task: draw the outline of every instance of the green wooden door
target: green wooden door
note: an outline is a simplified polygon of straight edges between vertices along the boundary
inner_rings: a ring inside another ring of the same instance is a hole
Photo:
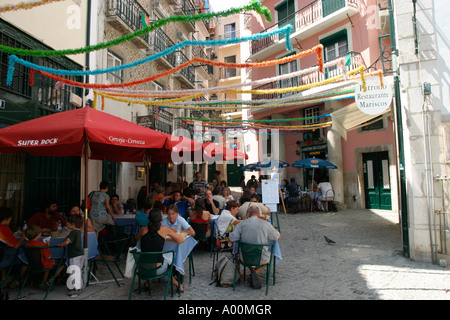
[[[345,7],[345,0],[322,0],[323,16],[324,17],[325,17],[339,10],[340,9]]]
[[[363,154],[363,164],[366,206],[367,209],[377,209],[392,210],[391,197],[390,177],[389,170],[389,165],[388,152],[377,152],[375,153],[369,153]]]
[[[239,186],[239,182],[242,175],[243,175],[243,171],[241,170],[242,164],[238,164],[236,160],[232,162],[230,161],[227,165],[227,185],[230,186]]]
[[[46,157],[34,156],[26,154],[25,173],[26,171],[25,182],[24,218],[30,217],[35,212],[41,209],[43,204],[46,199],[56,199],[59,212],[67,212],[69,206],[73,204],[80,204],[80,187],[81,157]]]
[[[116,189],[117,175],[117,162],[115,162],[104,160],[102,166],[102,180],[105,180],[109,182],[109,188],[107,193],[110,197],[115,194],[118,193]],[[122,201],[126,199],[120,199]]]
[[[292,25],[292,29],[291,33],[295,32],[295,17],[294,15],[295,11],[295,7],[294,0],[288,0],[274,7],[278,14],[278,27],[281,28],[288,24]],[[284,38],[284,35],[279,35],[280,40]]]

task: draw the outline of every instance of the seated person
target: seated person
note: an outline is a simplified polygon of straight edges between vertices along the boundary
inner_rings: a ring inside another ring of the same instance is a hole
[[[38,225],[30,225],[24,232],[26,237],[29,241],[25,245],[25,247],[45,247],[51,244],[38,241],[41,236],[42,230]],[[49,248],[43,248],[45,249],[40,249],[41,253],[41,261],[43,269],[49,269],[53,267],[58,261],[52,258],[51,257],[51,253]],[[47,290],[49,285],[47,281],[50,272],[45,272],[41,283],[38,287],[43,290]],[[58,276],[63,269],[65,265],[61,265],[61,267],[56,271]]]
[[[162,252],[167,238],[174,242],[179,244],[184,242],[184,238],[173,230],[172,229],[162,225],[161,221],[162,217],[161,211],[157,208],[150,210],[148,226],[142,227],[138,235],[138,239],[141,243],[141,252]],[[156,274],[159,275],[163,274],[169,266],[169,263],[162,255],[157,258],[157,268]],[[180,292],[184,291],[183,285],[178,283],[176,275],[172,279],[175,286],[180,287]]]
[[[295,182],[295,178],[291,178],[290,181],[290,182],[286,187],[286,189],[288,192],[289,197],[298,197],[299,195],[299,185]]]
[[[12,218],[13,212],[11,209],[4,207],[0,207],[0,246],[3,251],[3,256],[0,260],[1,278],[0,284],[6,277],[7,267],[13,263],[17,262],[17,256],[18,250],[22,245],[26,239],[24,233],[22,233],[21,238],[17,240],[9,226]]]
[[[240,204],[234,201],[229,201],[225,208],[219,216],[217,222],[217,231],[219,237],[228,237],[228,234],[233,231],[236,225],[242,221],[236,218]]]
[[[119,198],[118,194],[115,194],[111,196],[111,208],[114,215],[120,215],[124,214],[124,210],[123,205],[119,202]]]
[[[255,244],[267,244],[273,241],[278,241],[281,237],[280,233],[268,222],[260,219],[260,212],[258,206],[257,208],[254,204],[248,208],[248,219],[241,222],[235,227],[234,231],[229,234],[229,239],[234,242],[238,241]],[[250,284],[253,288],[258,289],[262,287],[259,281],[258,275],[266,266],[258,268],[251,268]],[[270,256],[269,248],[265,246],[262,252],[260,264],[268,263]]]
[[[160,200],[166,196],[163,194],[163,190],[160,186],[156,188],[154,192],[156,193],[153,196],[154,201],[156,202],[157,201],[161,201],[162,203],[162,200]]]
[[[189,215],[190,217],[190,221],[194,223],[208,223],[211,221],[211,217],[210,212],[205,209],[205,206],[204,201],[202,198],[198,198],[195,202],[195,204],[194,208],[190,211]],[[208,224],[207,228],[206,237],[209,237],[211,234]]]
[[[70,216],[75,215],[81,215],[83,218],[83,220],[84,221],[84,215],[82,213],[79,205],[76,204],[69,207],[69,211],[67,216],[67,220]],[[95,230],[92,224],[92,223],[91,219],[88,218],[86,222],[87,222],[88,232],[95,232]],[[85,223],[83,222],[83,223],[82,229],[84,229],[84,227]]]
[[[238,214],[238,218],[242,220],[243,220],[247,218],[247,211],[250,206],[255,206],[259,208],[260,209],[261,217],[266,219],[271,216],[270,215],[270,209],[266,206],[258,201],[260,201],[260,200],[259,196],[254,194],[249,199],[249,200],[243,203],[241,201],[241,206],[239,207]]]
[[[218,202],[219,204],[219,210],[223,210],[224,209],[226,204],[226,199],[221,195],[222,189],[219,187],[217,187],[213,189],[212,194],[212,198]]]
[[[323,203],[321,202],[329,200],[327,201],[333,200],[333,196],[332,187],[330,182],[320,182],[317,187],[318,196],[316,200],[318,209],[321,211],[324,211]]]
[[[226,202],[230,201],[234,201],[235,200],[233,196],[232,196],[229,188],[228,187],[224,187],[226,188],[223,188],[222,192],[222,196],[225,200]]]
[[[193,229],[187,222],[184,218],[179,215],[178,208],[176,205],[172,204],[167,209],[167,215],[162,221],[162,225],[168,227],[172,229],[176,232],[186,231],[189,235],[193,236],[195,235],[195,231]]]
[[[149,225],[148,224],[148,216],[150,211],[154,206],[154,202],[153,198],[149,197],[145,197],[145,198],[142,202],[142,209],[138,210],[136,214],[135,219],[137,223],[140,227]]]
[[[171,195],[161,198],[163,204],[167,207],[172,204],[174,204],[178,207],[179,211],[179,213],[182,217],[186,218],[186,212],[189,206],[193,206],[195,202],[192,198],[189,198],[183,195],[181,195],[180,191],[174,191]]]
[[[205,193],[205,206],[206,210],[210,212],[210,214],[212,214],[216,215],[220,214],[220,205],[218,201],[213,199],[212,191],[210,190],[206,190]]]
[[[56,231],[60,221],[62,226],[66,226],[66,221],[61,214],[57,212],[58,207],[56,200],[47,200],[44,205],[43,211],[35,213],[27,222],[28,225],[37,225],[41,228],[43,233],[48,233]]]

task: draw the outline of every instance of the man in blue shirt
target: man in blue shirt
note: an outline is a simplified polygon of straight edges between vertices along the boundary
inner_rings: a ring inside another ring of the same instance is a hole
[[[195,202],[192,198],[186,197],[181,195],[180,191],[175,191],[172,195],[168,196],[166,196],[161,199],[163,204],[168,208],[170,204],[174,204],[178,207],[178,211],[180,215],[180,216],[186,218],[186,212],[189,206],[190,207],[194,206]]]
[[[161,225],[164,226],[171,228],[177,232],[186,231],[189,235],[193,236],[195,235],[195,231],[193,229],[184,218],[180,216],[178,212],[178,207],[174,204],[170,204],[167,210],[167,216],[162,220]]]

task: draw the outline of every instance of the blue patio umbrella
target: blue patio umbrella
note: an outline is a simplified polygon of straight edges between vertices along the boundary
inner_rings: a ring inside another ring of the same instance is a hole
[[[257,163],[257,167],[264,168],[271,168],[269,167],[282,168],[288,167],[290,166],[287,162],[280,160],[268,159],[264,159],[266,160],[260,161]]]
[[[257,166],[258,163],[250,163],[252,164],[248,164],[242,167],[241,168],[242,171],[260,171],[260,168],[258,167]]]
[[[330,162],[322,159],[316,158],[306,158],[295,162],[290,165],[293,167],[297,167],[312,168],[313,170],[312,181],[314,181],[314,170],[315,168],[322,169],[322,168],[329,169],[337,169],[337,166]]]

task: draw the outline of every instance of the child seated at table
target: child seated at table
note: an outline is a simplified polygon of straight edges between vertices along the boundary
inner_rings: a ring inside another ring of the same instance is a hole
[[[37,225],[30,225],[25,231],[25,235],[28,240],[30,240],[26,243],[25,247],[44,247],[49,246],[49,242],[43,242],[38,239],[41,237],[42,229]],[[51,253],[49,248],[40,248],[42,269],[51,269],[56,263],[56,259],[51,258]],[[40,283],[39,288],[43,290],[47,290],[49,285],[47,281],[49,275],[49,271],[46,271],[43,276],[42,282]],[[59,275],[63,268],[63,265],[57,272],[57,276]]]
[[[83,217],[80,215],[71,215],[67,220],[67,225],[71,231],[64,241],[58,244],[57,246],[68,246],[69,266],[76,266],[79,268],[79,272],[74,274],[82,275],[84,268],[84,252],[82,244],[82,239],[81,228],[83,225]],[[68,286],[68,296],[76,295],[80,294],[83,286],[83,280],[80,276],[79,282],[75,281],[75,286]]]

